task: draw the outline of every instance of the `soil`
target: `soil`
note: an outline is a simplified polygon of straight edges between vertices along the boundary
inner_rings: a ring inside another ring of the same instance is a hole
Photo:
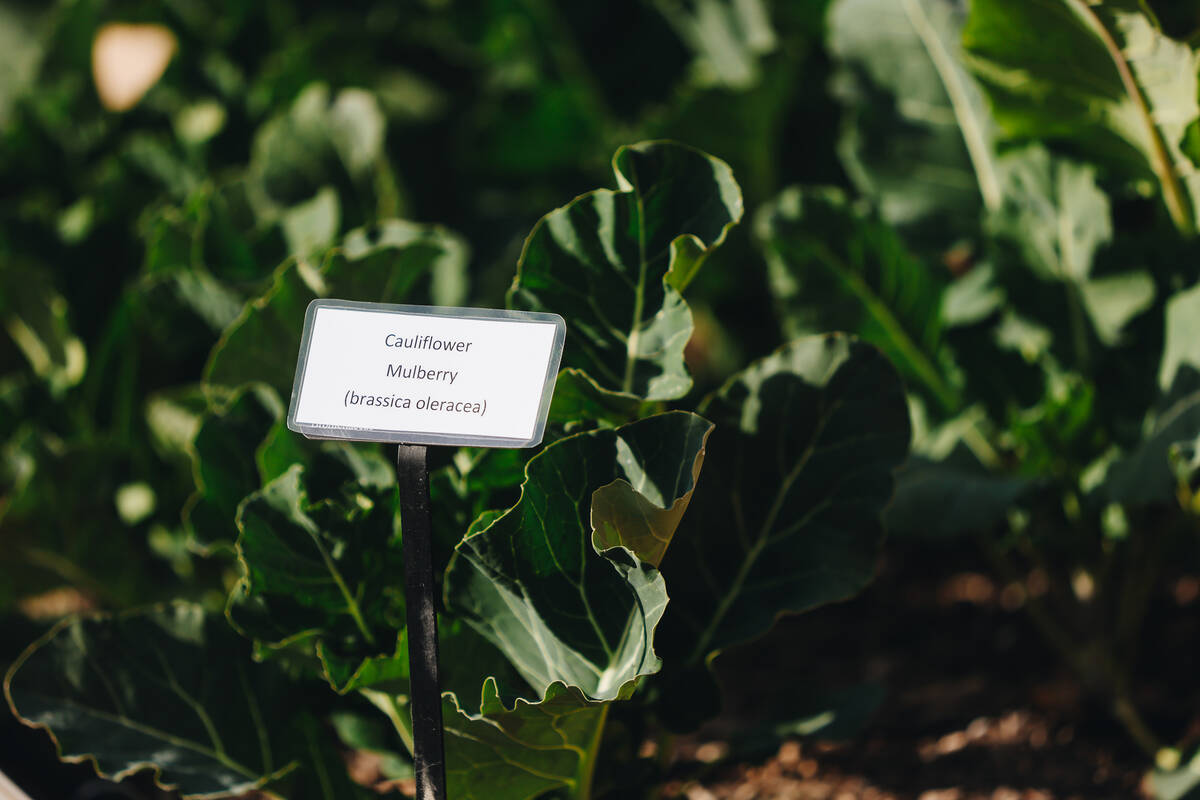
[[[878,580],[855,600],[781,621],[766,639],[728,654],[717,662],[728,702],[723,716],[677,746],[676,776],[667,786],[663,798],[698,800],[1100,800],[1151,797],[1147,758],[1108,714],[1101,697],[1091,697],[1038,636],[1022,606],[1029,591],[1045,591],[1044,576],[1035,574],[1022,585],[998,586],[972,551],[949,553],[892,545]],[[1169,739],[1196,728],[1200,710],[1188,644],[1197,641],[1197,583],[1194,576],[1174,576],[1161,585],[1145,632],[1135,697],[1152,728]],[[736,731],[749,728],[813,684],[834,688],[864,682],[886,686],[883,701],[859,733],[844,741],[788,740],[758,759],[740,759],[727,752]]]
[[[1043,576],[1034,575],[1022,585],[997,585],[971,550],[947,553],[891,543],[877,582],[851,601],[780,621],[766,638],[723,655],[716,663],[727,701],[723,714],[692,736],[644,742],[641,754],[665,764],[669,775],[660,800],[1122,800],[1151,797],[1146,771],[1149,761],[1108,714],[1101,698],[1089,696],[1037,635],[1022,608],[1025,595],[1045,589]],[[1200,640],[1200,584],[1194,576],[1174,576],[1162,582],[1144,632],[1135,697],[1150,725],[1166,739],[1200,729],[1200,684],[1194,680],[1188,643]],[[745,731],[759,730],[782,709],[822,708],[812,699],[840,689],[857,703],[862,719],[850,730],[833,730],[837,738],[746,738]],[[74,797],[166,798],[138,780],[121,794],[88,793]],[[7,739],[41,755],[48,743],[33,743],[34,731]],[[412,792],[411,781],[385,787],[393,797]],[[29,787],[34,799],[72,797],[72,793],[45,793]],[[370,783],[371,764],[357,763],[362,778]],[[66,767],[74,775],[88,767]]]

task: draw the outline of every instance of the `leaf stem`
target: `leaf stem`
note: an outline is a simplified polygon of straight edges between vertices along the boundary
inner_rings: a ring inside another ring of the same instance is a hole
[[[959,125],[960,130],[977,178],[979,190],[987,210],[993,212],[998,211],[1002,203],[1003,195],[992,157],[991,149],[978,119],[970,113],[971,105],[967,87],[953,57],[947,50],[944,42],[939,38],[924,9],[918,0],[903,0],[904,9],[930,57],[946,91]]]
[[[361,688],[358,692],[383,713],[391,722],[394,728],[410,755],[414,748],[413,734],[410,715],[401,711],[395,695],[369,688]]]
[[[1077,369],[1086,374],[1088,363],[1090,359],[1090,351],[1088,343],[1088,329],[1084,315],[1080,296],[1081,291],[1078,285],[1072,282],[1067,282],[1065,286],[1069,316],[1072,334],[1072,340],[1075,352]]]
[[[863,305],[867,312],[887,333],[892,343],[901,353],[921,380],[933,394],[945,411],[951,412],[957,410],[961,403],[958,393],[944,380],[931,360],[917,345],[889,309],[857,273],[822,242],[816,244],[814,248],[819,258]]]
[[[1090,683],[1094,683],[1096,666],[1080,646],[1058,622],[1037,597],[1027,595],[1024,607],[1039,634],[1081,678]],[[1010,583],[1022,583],[1022,578],[1016,568],[997,545],[980,537],[979,543],[982,550],[1002,579]]]
[[[1160,752],[1164,749],[1164,745],[1151,730],[1126,692],[1122,690],[1118,692],[1113,701],[1112,712],[1114,716],[1130,736],[1134,743],[1151,759],[1156,760]]]
[[[375,641],[362,615],[357,601],[352,594],[332,559],[321,542],[318,533],[314,531],[309,531],[310,537],[318,551],[325,565],[346,602],[346,609],[353,619],[356,625],[368,643],[373,645]]]
[[[691,665],[697,663],[703,658],[709,644],[719,626],[737,598],[757,559],[766,545],[767,540],[764,536],[758,540],[747,553],[739,569],[705,629],[698,638],[696,646],[688,660]]]
[[[1056,620],[1038,597],[1027,595],[1024,607],[1039,634],[1087,685],[1105,690],[1111,697],[1111,711],[1114,717],[1125,729],[1134,743],[1152,759],[1157,757],[1164,746],[1153,733],[1130,698],[1126,680],[1120,673],[1111,648],[1081,647]],[[998,546],[980,538],[980,546],[1002,578],[1010,582],[1020,582],[1022,578]]]
[[[638,215],[638,233],[639,273],[635,290],[634,305],[631,328],[627,341],[626,361],[622,389],[626,393],[631,393],[633,388],[634,374],[645,300],[644,296],[647,268],[645,249],[645,210],[639,187],[635,187],[635,192]]]
[[[1120,46],[1102,21],[1084,0],[1064,0],[1070,8],[1101,42],[1108,51],[1127,93],[1133,101],[1149,135],[1151,165],[1162,186],[1165,203],[1174,224],[1181,233],[1189,236],[1195,232],[1189,202],[1182,189],[1171,157],[1166,147],[1161,131],[1155,123],[1147,101]]]
[[[599,750],[611,703],[604,703],[601,707],[601,711],[595,726],[595,730],[582,754],[579,768],[576,774],[576,785],[575,800],[591,800],[593,793],[593,785]]]

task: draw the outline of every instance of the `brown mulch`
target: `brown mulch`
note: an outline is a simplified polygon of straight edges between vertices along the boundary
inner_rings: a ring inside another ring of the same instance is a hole
[[[1026,595],[1045,591],[1046,576],[1034,573],[1020,586],[998,586],[968,552],[946,555],[913,549],[891,548],[879,579],[865,594],[847,603],[781,621],[764,640],[730,653],[717,662],[728,704],[722,717],[676,745],[672,778],[661,795],[664,800],[1122,800],[1150,797],[1146,758],[1107,714],[1102,698],[1089,696],[1036,635],[1022,608]],[[1200,630],[1195,576],[1176,576],[1163,584],[1144,637],[1136,696],[1151,725],[1167,738],[1197,725],[1200,698],[1187,666]],[[784,708],[807,686],[847,686],[864,680],[887,686],[886,698],[864,728],[847,741],[789,740],[764,756],[748,757],[736,753],[737,732]]]

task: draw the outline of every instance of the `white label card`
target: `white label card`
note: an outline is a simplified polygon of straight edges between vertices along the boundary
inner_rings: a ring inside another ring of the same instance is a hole
[[[398,305],[322,299],[308,305],[287,422],[289,428],[311,438],[510,448],[531,447],[541,442],[564,342],[565,323],[558,314],[480,309]]]

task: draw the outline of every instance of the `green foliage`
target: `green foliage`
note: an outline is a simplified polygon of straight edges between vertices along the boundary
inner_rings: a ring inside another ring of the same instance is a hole
[[[706,679],[696,669],[709,664],[722,650],[765,633],[781,613],[803,611],[857,594],[872,578],[884,534],[878,516],[892,493],[892,471],[907,454],[910,432],[902,385],[887,360],[871,347],[841,335],[800,339],[746,369],[700,406],[716,425],[711,454],[693,514],[684,519],[680,545],[670,550],[661,568],[674,592],[667,610],[664,657],[694,674],[683,685],[693,687]],[[664,713],[676,728],[703,718],[705,705],[667,685]],[[706,491],[705,486],[720,486],[723,491]]]
[[[668,599],[664,580],[655,568],[693,494],[711,424],[696,415],[671,411],[617,428],[563,438],[527,464],[520,502],[510,510],[466,533],[446,576],[447,605],[491,640],[535,689],[559,681],[583,690],[587,696],[604,701],[628,695],[638,677],[659,670],[653,636]]]
[[[607,390],[653,400],[677,399],[692,387],[682,358],[692,331],[691,313],[681,294],[708,255],[742,217],[742,195],[727,165],[703,153],[679,146],[649,143],[619,149],[613,160],[620,191],[596,190],[543,218],[527,239],[510,294],[510,305],[523,310],[553,310],[572,320],[574,327],[564,351],[565,362],[582,369]]]
[[[598,741],[603,729],[607,706],[589,700],[580,689],[556,682],[548,686],[544,698],[535,704],[518,698],[510,709],[500,698],[493,679],[484,683],[481,712],[476,715],[463,712],[449,694],[444,703],[447,748],[457,756],[447,764],[447,796],[481,800],[503,793],[504,797],[526,800],[542,796],[554,789],[566,790],[571,796],[586,796],[593,773]]]
[[[237,319],[228,327],[210,357],[205,373],[207,383],[232,387],[251,382],[266,382],[282,397],[289,396],[295,364],[289,359],[281,358],[278,352],[297,352],[305,311],[311,300],[330,295],[342,299],[370,299],[381,303],[421,300],[448,305],[461,301],[462,274],[467,256],[464,243],[437,227],[416,225],[400,220],[388,220],[370,229],[358,229],[348,232],[340,249],[327,251],[315,267],[304,258],[287,262],[277,270],[267,293],[247,304]],[[415,295],[423,287],[424,295]]]
[[[805,0],[614,0],[615,5],[532,2],[371,4],[353,13],[276,1],[230,7],[75,0],[46,10],[0,1],[0,502],[0,634],[48,589],[115,613],[59,623],[17,662],[6,683],[15,712],[55,733],[66,757],[90,758],[108,775],[156,762],[160,780],[202,797],[267,785],[289,796],[349,796],[340,748],[382,753],[392,775],[403,775],[411,731],[400,545],[404,532],[388,453],[378,446],[305,442],[283,425],[305,305],[315,297],[553,310],[569,328],[544,447],[528,451],[457,450],[435,453],[431,483],[452,797],[630,797],[615,774],[663,776],[606,726],[613,707],[655,729],[689,729],[715,714],[721,697],[709,670],[724,651],[761,636],[779,616],[848,598],[872,579],[886,528],[927,548],[972,539],[1005,577],[1047,570],[1052,592],[1028,601],[1064,657],[1112,704],[1149,760],[1163,798],[1193,790],[1195,756],[1137,717],[1135,656],[1151,590],[1166,569],[1194,570],[1200,350],[1196,348],[1200,111],[1194,12],[1150,0]],[[105,111],[88,81],[91,41],[105,22],[163,24],[179,43],[165,74],[130,111]],[[829,696],[786,711],[770,737],[816,731],[831,709],[876,703]],[[1095,587],[1090,599],[1067,588],[1083,576]],[[189,603],[128,611],[170,597]],[[218,689],[247,702],[210,703]]]
[[[907,453],[910,433],[902,386],[887,360],[871,347],[841,335],[801,339],[749,367],[700,407],[718,426],[711,448],[717,464],[705,477],[728,492],[702,492],[697,502],[703,513],[689,517],[682,535],[689,546],[674,549],[663,565],[664,574],[681,576],[671,612],[688,632],[681,637],[691,647],[689,662],[708,660],[713,652],[764,633],[782,610],[797,612],[854,595],[872,578],[883,532],[877,517],[891,495],[891,473]]]
[[[842,139],[838,148],[847,172],[859,190],[876,198],[882,216],[893,225],[905,226],[930,220],[968,230],[974,225],[981,207],[996,208],[1001,200],[1001,178],[994,151],[995,127],[981,93],[962,65],[960,35],[963,9],[941,0],[841,0],[833,5],[828,15],[828,47],[840,64],[833,89],[844,107]]]
[[[909,252],[900,238],[869,209],[854,204],[837,188],[788,189],[759,216],[759,235],[767,252],[772,288],[786,331],[795,336],[836,327],[848,328],[885,351],[910,378],[925,386],[943,406],[953,409],[958,403],[957,393],[935,363],[941,336],[941,322],[937,310],[945,281]]]
[[[909,435],[902,384],[878,350],[847,336],[802,339],[751,367],[705,404],[720,420],[722,461],[699,520],[687,523],[714,423],[687,409],[666,410],[662,400],[683,398],[692,386],[683,355],[694,326],[683,293],[742,214],[741,192],[727,164],[692,148],[666,141],[622,147],[614,159],[620,190],[592,192],[542,219],[526,242],[511,295],[514,305],[563,313],[570,331],[548,445],[537,454],[459,450],[434,476],[439,545],[445,608],[441,614],[447,765],[453,796],[530,799],[554,792],[589,799],[610,706],[675,684],[671,676],[646,689],[663,667],[660,645],[697,681],[720,649],[762,635],[779,614],[807,610],[858,592],[872,575],[882,534],[879,517]],[[328,684],[324,696],[309,689],[292,711],[321,716],[332,704],[343,740],[391,755],[412,741],[401,551],[403,519],[390,466],[376,446],[303,442],[280,422],[305,306],[319,295],[388,301],[458,302],[464,286],[465,245],[441,227],[386,220],[348,232],[334,248],[314,240],[266,278],[227,324],[208,356],[203,385],[163,394],[152,405],[156,441],[191,463],[195,489],[183,513],[192,551],[218,563],[233,553],[237,579],[225,605],[226,621],[247,640],[260,672]],[[272,760],[261,759],[213,773],[218,790],[198,778],[199,767],[162,774],[190,797],[269,784],[281,776]],[[163,736],[121,744],[122,764],[98,754],[97,768],[118,777],[144,764],[188,762],[175,748],[199,752],[193,739],[169,728]],[[13,690],[13,708],[60,734],[53,713],[80,702],[58,684],[54,664],[39,695]],[[191,664],[214,664],[214,685],[241,669],[222,634],[192,638]],[[345,702],[363,698],[385,715],[393,735],[365,744]],[[714,712],[711,683],[696,702],[677,696],[656,705],[665,720],[699,722]],[[166,707],[136,705],[116,715],[126,729],[160,729]],[[141,648],[164,648],[151,617],[134,616],[142,641],[123,658],[142,660]],[[37,663],[73,639],[62,629],[30,651]],[[742,550],[726,553],[734,520],[755,531]],[[225,630],[217,616],[181,605],[195,626]],[[705,582],[712,570],[696,558],[726,558],[716,591]],[[122,635],[124,622],[86,622],[98,637]],[[660,642],[660,623],[673,602],[679,607],[674,631]],[[203,752],[222,765],[227,749],[215,740]],[[209,696],[183,700],[202,719]],[[248,714],[256,697],[251,686],[236,705]],[[685,631],[686,623],[709,616],[708,630]],[[13,669],[18,690],[29,672],[24,660]],[[754,502],[752,518],[742,518],[742,499]],[[682,524],[688,542],[671,547]]]
[[[302,481],[304,469],[298,464],[244,500],[238,510],[238,553],[245,574],[231,598],[227,614],[234,626],[266,647],[277,648],[313,638],[326,677],[340,690],[360,667],[362,657],[389,653],[395,638],[393,631],[403,625],[404,597],[394,585],[395,575],[402,571],[393,487],[389,485],[385,463],[383,484],[350,474],[333,497],[316,496]]]
[[[964,20],[954,2],[907,0],[868,16],[868,0],[841,0],[829,16],[847,128],[841,155],[861,198],[807,185],[784,193],[761,219],[760,238],[767,246],[780,307],[801,324],[843,328],[879,344],[913,381],[914,453],[896,476],[896,492],[884,519],[895,532],[933,542],[973,536],[1007,579],[1035,566],[1050,569],[1054,587],[1068,587],[1070,574],[1096,580],[1094,597],[1056,588],[1047,600],[1029,600],[1042,630],[1092,686],[1109,693],[1133,739],[1162,767],[1163,796],[1178,796],[1193,784],[1166,769],[1181,759],[1140,717],[1130,695],[1140,625],[1166,553],[1190,552],[1196,418],[1190,233],[1195,229],[1194,134],[1199,121],[1194,43],[1171,38],[1145,2],[974,0]],[[1140,198],[1158,189],[1168,214],[1162,220]],[[871,135],[878,121],[899,121],[895,140]],[[839,279],[832,288],[820,282],[818,268]],[[975,196],[959,182],[970,166]],[[946,185],[927,185],[940,173]],[[893,25],[875,24],[888,13]]]
[[[963,38],[972,66],[990,96],[997,121],[1008,136],[1020,139],[1062,140],[1118,168],[1157,179],[1172,219],[1181,232],[1195,230],[1196,186],[1191,170],[1179,171],[1186,157],[1181,148],[1185,133],[1199,115],[1196,55],[1188,45],[1163,34],[1154,16],[1138,0],[1115,0],[1097,6],[1080,0],[987,0],[974,4]]]
[[[250,662],[248,645],[222,622],[192,604],[177,604],[109,618],[87,618],[60,623],[18,659],[4,681],[5,695],[26,722],[51,730],[62,758],[91,760],[102,773],[120,777],[153,765],[160,786],[180,786],[185,797],[225,797],[268,786],[297,798],[353,797],[359,793],[329,756],[329,742],[307,710],[290,699],[299,686],[278,670]]]

